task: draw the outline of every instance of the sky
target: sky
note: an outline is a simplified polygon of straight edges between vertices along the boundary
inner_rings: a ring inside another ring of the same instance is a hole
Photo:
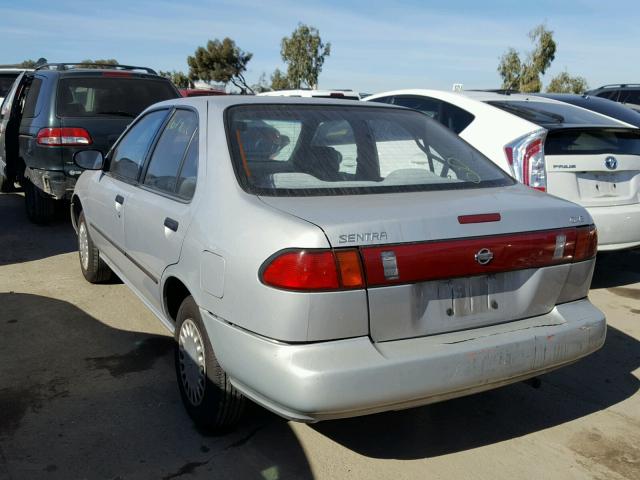
[[[244,50],[253,53],[246,76],[250,84],[256,82],[264,72],[268,77],[276,67],[285,68],[280,56],[280,40],[294,30],[300,21],[318,28],[323,40],[331,42],[331,55],[326,60],[319,81],[320,88],[351,88],[362,93],[404,88],[450,89],[454,83],[462,83],[465,88],[498,88],[501,82],[496,70],[501,55],[511,46],[524,53],[531,47],[527,34],[537,24],[544,23],[553,31],[558,47],[555,60],[542,81],[546,84],[552,76],[566,69],[570,73],[584,76],[592,88],[608,83],[640,82],[640,11],[636,1],[619,0],[607,6],[600,1],[584,0],[537,0],[533,2],[460,0],[443,2],[411,0],[393,2],[350,0],[303,1],[299,0],[169,1],[157,0],[57,1],[0,0],[0,65],[43,57],[52,62],[71,62],[91,58],[116,58],[120,63],[148,66],[158,70],[188,70],[185,58],[210,39],[230,37]]]

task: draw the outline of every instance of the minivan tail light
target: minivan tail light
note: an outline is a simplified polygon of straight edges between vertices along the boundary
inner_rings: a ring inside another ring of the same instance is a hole
[[[38,131],[36,140],[39,145],[50,146],[84,146],[92,144],[92,140],[88,131],[83,128],[75,127],[66,127],[62,128],[44,128]]]
[[[261,269],[260,277],[263,283],[270,286],[286,290],[303,291],[326,291],[364,288],[364,278],[359,253],[356,249],[330,250],[315,250],[295,249],[282,252],[267,260]]]
[[[546,130],[539,130],[517,139],[504,147],[506,157],[511,169],[513,176],[522,183],[538,190],[545,191],[547,187],[545,158],[544,153],[544,144],[547,132]]]

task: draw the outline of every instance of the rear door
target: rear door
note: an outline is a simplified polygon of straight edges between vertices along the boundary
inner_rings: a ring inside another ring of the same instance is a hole
[[[548,192],[589,207],[598,207],[637,204],[640,200],[640,129],[622,128],[587,128],[556,129],[549,131],[545,144],[545,155],[547,167],[547,180]]]
[[[0,174],[12,179],[17,175],[16,166],[18,154],[18,137],[21,109],[20,100],[24,97],[23,93],[28,83],[28,77],[23,71],[16,79],[4,100],[0,109]]]
[[[141,293],[159,309],[161,308],[159,281],[166,267],[178,262],[184,237],[189,227],[192,212],[191,203],[195,193],[199,154],[198,116],[195,110],[180,108],[173,112],[153,148],[147,165],[138,186],[128,202],[124,224],[126,251],[137,263],[139,267],[132,272],[132,281],[138,286]]]

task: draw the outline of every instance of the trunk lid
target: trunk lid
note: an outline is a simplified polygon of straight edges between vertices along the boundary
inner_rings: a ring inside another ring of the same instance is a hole
[[[547,170],[547,188],[550,193],[581,204],[587,207],[597,207],[635,204],[640,202],[640,129],[604,128],[582,128],[553,129],[548,133],[545,145],[545,154]]]
[[[558,303],[572,267],[570,263],[539,262],[542,258],[552,259],[558,229],[591,224],[591,219],[581,207],[520,185],[507,187],[456,191],[323,197],[259,197],[271,206],[317,225],[324,231],[332,248],[357,247],[363,260],[368,287],[370,333],[373,341],[384,341],[428,335],[511,321],[549,312]],[[567,247],[575,245],[576,240],[571,232],[565,237]],[[494,257],[483,267],[485,248]],[[414,265],[420,271],[412,277],[411,269]],[[395,252],[393,260],[389,258],[389,251]],[[428,270],[433,267],[439,271],[433,274]],[[478,215],[495,214],[486,218]],[[546,241],[546,247],[537,247]]]

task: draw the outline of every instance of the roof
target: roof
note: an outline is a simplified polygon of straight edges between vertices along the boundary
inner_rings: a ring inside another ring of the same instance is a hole
[[[256,96],[279,96],[302,97],[322,97],[334,95],[338,98],[340,95],[360,98],[360,96],[357,92],[347,89],[291,89],[289,90],[280,90],[260,93]]]

